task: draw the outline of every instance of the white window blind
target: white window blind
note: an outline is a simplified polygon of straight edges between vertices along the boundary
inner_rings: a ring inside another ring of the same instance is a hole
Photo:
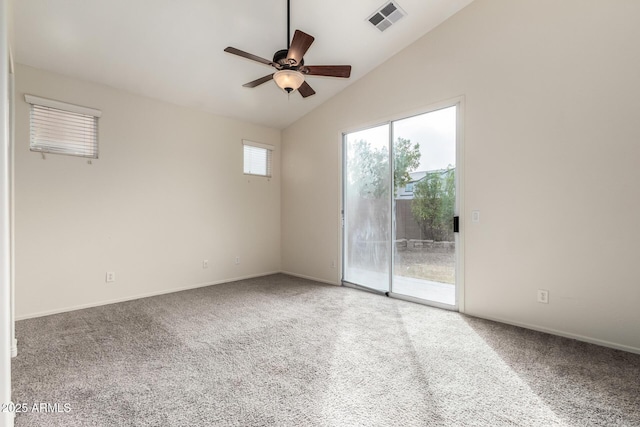
[[[272,153],[275,147],[271,145],[244,140],[243,139],[244,154],[244,174],[272,177]]]
[[[45,153],[63,154],[98,159],[98,120],[102,111],[25,94],[25,100],[31,105],[30,118],[30,150]]]

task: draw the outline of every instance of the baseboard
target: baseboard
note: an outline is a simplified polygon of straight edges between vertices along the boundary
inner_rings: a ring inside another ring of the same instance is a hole
[[[340,285],[340,283],[310,276],[302,275],[300,274],[287,271],[281,271],[282,274],[284,274],[300,278],[314,281],[327,284],[338,286]]]
[[[474,314],[464,313],[469,316],[480,318],[523,328],[533,330],[576,340],[615,349],[637,354],[640,354],[640,348],[625,345],[576,334],[536,325],[512,321],[495,317],[478,315]]]
[[[0,426],[13,427],[14,427],[15,415],[15,411],[8,411],[4,410],[0,412]],[[5,402],[2,402],[3,407],[5,404]],[[14,402],[9,402],[12,403]]]
[[[109,300],[85,304],[58,309],[40,312],[19,316],[15,319],[18,321],[28,319],[63,313],[78,310],[106,305],[156,296],[205,287],[226,283],[271,275],[281,273],[278,271],[266,272],[257,274],[238,277],[203,283],[154,292],[145,293]]]

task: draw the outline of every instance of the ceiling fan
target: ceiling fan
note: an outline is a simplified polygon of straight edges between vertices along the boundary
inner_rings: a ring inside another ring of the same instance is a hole
[[[313,66],[304,64],[304,55],[314,41],[314,37],[299,30],[295,31],[293,39],[290,38],[290,0],[287,0],[287,49],[279,50],[275,53],[271,61],[232,47],[224,48],[225,52],[240,56],[276,68],[275,72],[250,82],[243,85],[243,87],[254,88],[273,79],[279,87],[288,93],[297,90],[304,99],[316,93],[305,80],[305,76],[321,76],[345,78],[350,78],[351,65],[327,65]]]

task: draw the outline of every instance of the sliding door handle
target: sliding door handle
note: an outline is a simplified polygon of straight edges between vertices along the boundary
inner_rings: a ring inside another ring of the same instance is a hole
[[[459,232],[459,216],[454,216],[453,219],[453,231],[457,233]]]

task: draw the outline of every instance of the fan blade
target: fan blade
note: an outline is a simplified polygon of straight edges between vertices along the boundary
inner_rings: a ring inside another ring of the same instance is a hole
[[[314,37],[303,32],[299,30],[296,30],[293,37],[288,53],[287,59],[290,63],[294,61],[292,65],[296,65],[300,64],[302,60],[304,55],[314,41]]]
[[[228,47],[223,50],[226,52],[236,55],[258,62],[262,63],[266,65],[272,65],[272,61],[271,61],[243,51],[232,47]]]
[[[273,74],[271,74],[255,80],[251,82],[244,84],[243,87],[252,88],[256,87],[273,79]]]
[[[316,93],[306,81],[298,88],[298,91],[304,99],[305,98],[315,94]]]
[[[328,66],[303,66],[302,72],[309,75],[334,77],[347,78],[351,77],[350,76],[351,70],[351,65],[330,65]]]

